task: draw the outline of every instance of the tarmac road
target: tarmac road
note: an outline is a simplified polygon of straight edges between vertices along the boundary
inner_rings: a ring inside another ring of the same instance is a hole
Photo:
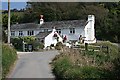
[[[57,51],[45,51],[43,52],[18,52],[18,59],[16,63],[14,68],[13,69],[13,70],[9,76],[8,78],[55,78],[55,77],[52,73],[51,67],[49,63],[50,63],[50,62],[55,56],[59,54]]]

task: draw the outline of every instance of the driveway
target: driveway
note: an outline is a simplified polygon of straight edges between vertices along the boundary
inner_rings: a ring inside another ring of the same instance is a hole
[[[18,52],[18,59],[14,68],[9,77],[10,78],[55,78],[55,77],[52,73],[51,66],[49,64],[52,59],[57,55],[60,54],[56,51],[45,51],[43,52]]]

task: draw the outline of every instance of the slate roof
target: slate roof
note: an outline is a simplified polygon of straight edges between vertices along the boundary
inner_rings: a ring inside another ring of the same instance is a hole
[[[21,30],[28,29],[34,29],[32,30],[37,29],[39,29],[39,25],[34,23],[27,23],[23,24],[15,24],[11,26],[11,30],[19,30],[17,29]]]
[[[83,25],[87,22],[84,20],[70,20],[68,21],[56,21],[50,22],[46,22],[40,27],[43,28],[50,28],[57,27],[55,28],[61,27],[59,28],[66,27],[78,27],[85,26]]]
[[[51,28],[50,29],[55,27],[56,28],[66,28],[70,27],[68,28],[73,27],[80,27],[85,25],[86,23],[86,21],[84,20],[71,20],[67,21],[56,21],[48,22],[44,22],[42,25],[33,23],[17,24],[15,24],[11,26],[11,30],[19,30],[17,29],[22,30],[26,30],[24,29],[31,30],[32,28],[32,30],[44,28],[49,28],[47,29]]]
[[[39,38],[44,38],[53,31],[48,31],[50,32],[40,32],[35,36]]]

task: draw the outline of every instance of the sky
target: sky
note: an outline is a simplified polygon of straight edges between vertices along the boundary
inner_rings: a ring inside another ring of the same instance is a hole
[[[27,4],[26,2],[11,2],[10,5],[10,9],[15,9],[15,8],[19,10],[25,8]],[[2,2],[2,10],[8,10],[8,2]]]

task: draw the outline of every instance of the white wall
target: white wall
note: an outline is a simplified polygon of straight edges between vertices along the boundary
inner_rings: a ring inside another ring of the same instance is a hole
[[[85,35],[86,39],[85,37],[85,43],[95,43],[96,42],[95,33],[94,25],[95,23],[95,19],[94,15],[88,15],[88,23],[85,27]]]
[[[70,29],[68,28],[64,29],[63,28],[61,33],[64,37],[66,35],[67,36],[67,40],[79,40],[79,36],[82,35],[83,38],[85,34],[84,29],[84,27],[80,26],[82,27],[75,27],[75,33],[73,34],[70,33]]]
[[[49,35],[45,37],[44,43],[45,49],[47,46],[51,46],[49,45],[54,44],[54,47],[57,43],[58,42],[62,42],[62,40],[63,40],[60,36],[56,31],[54,28],[53,30]],[[53,37],[54,33],[56,33],[59,38],[59,40],[57,41],[58,40]]]
[[[16,37],[20,36],[19,35],[19,31],[24,31],[23,32],[23,35],[26,36],[28,36],[28,30],[19,30],[17,31],[15,31],[15,38]],[[38,34],[40,31],[38,30],[34,30],[34,36]],[[10,36],[13,37],[14,37],[14,36]]]

